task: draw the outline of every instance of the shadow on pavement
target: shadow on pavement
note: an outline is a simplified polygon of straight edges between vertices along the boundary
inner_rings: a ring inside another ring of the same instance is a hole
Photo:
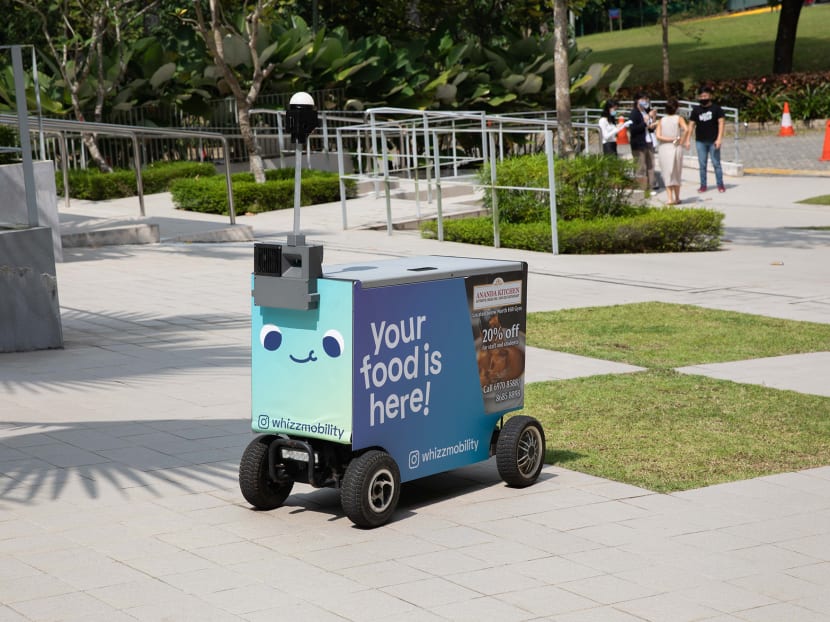
[[[8,422],[0,424],[0,503],[27,505],[56,500],[71,492],[73,501],[84,499],[118,502],[137,496],[161,497],[171,493],[187,494],[236,486],[239,456],[250,439],[247,419],[183,420],[169,419],[116,422],[112,421],[47,424],[24,422]]]
[[[38,424],[19,422],[0,423],[0,509],[5,504],[21,506],[53,502],[66,495],[74,504],[86,500],[112,503],[220,490],[238,490],[238,465],[244,448],[252,438],[246,418],[209,420],[159,419],[143,421]],[[494,459],[403,484],[396,520],[415,515],[420,508],[493,487],[505,487],[498,473]],[[338,489],[313,489],[298,483],[283,507],[291,514],[311,512],[329,515],[331,521],[344,519]],[[543,472],[538,480],[543,481],[556,476]],[[246,505],[240,492],[239,504]]]
[[[196,370],[216,370],[223,368],[250,368],[250,347],[248,336],[250,319],[247,315],[205,314],[189,314],[160,316],[138,313],[96,313],[84,310],[62,308],[65,348],[22,353],[7,353],[0,356],[0,387],[12,394],[19,390],[48,392],[63,388],[87,385],[98,385],[115,380],[162,375],[166,369],[181,373]]]
[[[774,248],[807,249],[824,248],[830,245],[830,230],[814,229],[793,227],[767,228],[725,227],[724,239],[737,244]]]

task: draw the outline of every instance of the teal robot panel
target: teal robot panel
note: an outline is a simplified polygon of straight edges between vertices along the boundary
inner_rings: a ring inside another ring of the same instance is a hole
[[[307,310],[282,309],[252,305],[252,429],[258,433],[275,433],[316,438],[349,445],[352,435],[352,353],[353,282],[318,279],[319,306],[315,309]]]

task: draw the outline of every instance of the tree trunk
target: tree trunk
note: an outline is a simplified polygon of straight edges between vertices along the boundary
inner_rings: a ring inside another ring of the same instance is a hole
[[[662,0],[661,24],[662,28],[662,57],[663,85],[664,95],[667,99],[671,95],[670,88],[670,76],[669,53],[669,41],[668,28],[669,28],[667,4],[669,0]]]
[[[553,8],[554,26],[554,55],[555,89],[558,133],[558,150],[563,157],[571,157],[574,152],[573,133],[571,121],[570,85],[568,66],[568,14],[567,0],[554,0]]]
[[[112,172],[112,168],[102,155],[98,146],[96,136],[92,133],[82,133],[82,140],[89,153],[91,158],[102,172],[107,173]],[[70,99],[76,119],[81,122],[85,121],[77,91],[80,86],[76,84],[70,89]]]
[[[262,183],[266,182],[263,160],[250,123],[249,108],[244,102],[237,102],[238,110],[238,120],[242,137],[248,153],[250,170],[254,177],[256,183]]]
[[[777,33],[774,50],[773,74],[779,74],[792,73],[797,28],[803,0],[782,0]]]
[[[105,173],[109,173],[113,170],[100,151],[94,134],[90,133],[83,133],[82,138],[83,142],[87,149],[92,159],[101,171]]]

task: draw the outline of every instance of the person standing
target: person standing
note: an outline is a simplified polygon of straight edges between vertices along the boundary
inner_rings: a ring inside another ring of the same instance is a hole
[[[684,143],[685,147],[689,148],[692,131],[695,133],[696,148],[699,165],[700,186],[697,192],[705,192],[707,188],[707,172],[708,160],[710,155],[715,174],[718,191],[725,192],[720,154],[725,124],[725,114],[721,107],[713,102],[711,86],[704,86],[699,89],[699,105],[693,107],[689,121],[689,126]]]
[[[637,96],[632,110],[629,115],[630,126],[629,131],[629,138],[631,149],[637,163],[636,177],[643,188],[652,188],[656,190],[654,167],[654,146],[652,142],[651,133],[656,127],[657,123],[655,118],[650,111],[650,101],[646,93],[640,92]]]
[[[656,138],[658,142],[658,157],[668,197],[667,205],[675,205],[680,203],[679,193],[680,189],[683,163],[683,141],[688,131],[688,126],[684,118],[677,113],[679,106],[678,100],[673,97],[667,100],[665,107],[665,114],[658,122],[656,132]]]
[[[616,138],[618,133],[631,125],[631,121],[627,121],[623,124],[617,124],[616,120],[617,106],[617,101],[608,99],[603,107],[601,115],[598,124],[601,132],[602,152],[605,155],[617,155],[617,145]]]

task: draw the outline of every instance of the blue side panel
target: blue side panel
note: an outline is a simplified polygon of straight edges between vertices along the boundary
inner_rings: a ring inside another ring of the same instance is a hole
[[[463,277],[426,282],[355,290],[354,300],[353,449],[377,446],[385,448],[399,464],[402,482],[487,459],[491,435],[499,414],[485,412],[465,283]]]

